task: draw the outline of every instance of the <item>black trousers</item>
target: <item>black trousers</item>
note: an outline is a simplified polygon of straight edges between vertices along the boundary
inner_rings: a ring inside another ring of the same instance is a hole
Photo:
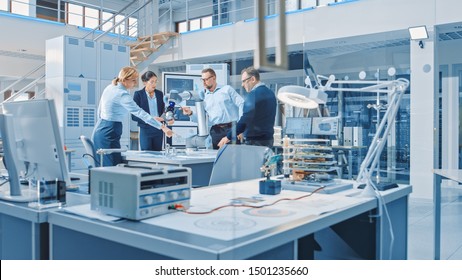
[[[163,131],[159,129],[152,127],[140,127],[139,141],[140,143],[140,150],[161,151],[162,151],[164,135]]]
[[[231,131],[232,127],[231,125],[227,126],[214,125],[210,130],[210,135],[212,139],[213,149],[219,149],[218,144],[221,140],[223,137],[227,136],[228,132]],[[240,142],[238,139],[236,144],[240,144]]]
[[[265,146],[269,148],[272,148],[273,146],[274,139],[258,140],[252,140],[246,139],[245,142],[246,145],[263,146]]]

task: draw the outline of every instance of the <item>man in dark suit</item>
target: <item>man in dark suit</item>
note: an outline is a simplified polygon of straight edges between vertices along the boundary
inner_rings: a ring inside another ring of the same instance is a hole
[[[145,86],[144,88],[135,92],[133,98],[136,104],[152,116],[159,121],[163,121],[163,118],[159,117],[164,113],[165,108],[165,104],[163,100],[163,93],[156,89],[157,77],[155,73],[151,71],[147,71],[140,77]],[[137,121],[140,128],[139,138],[140,150],[162,151],[164,135],[162,131],[147,124],[140,119],[132,115],[132,120]]]
[[[242,86],[249,93],[246,97],[244,104],[243,114],[237,123],[236,132],[238,136],[243,133],[245,145],[265,146],[272,148],[274,140],[273,137],[277,102],[275,93],[260,81],[260,76],[259,71],[252,67],[249,67],[242,70],[241,77]],[[220,148],[231,141],[232,137],[231,130],[227,135],[222,138],[218,144]]]

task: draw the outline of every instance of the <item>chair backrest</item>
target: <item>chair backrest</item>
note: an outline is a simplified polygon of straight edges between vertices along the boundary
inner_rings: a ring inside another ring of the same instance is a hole
[[[79,137],[82,142],[86,152],[83,156],[84,160],[86,160],[89,168],[95,167],[99,167],[99,163],[98,156],[94,147],[92,140],[87,137],[83,135]]]
[[[210,179],[209,185],[221,184],[239,181],[260,178],[264,176],[260,169],[269,157],[273,155],[272,149],[262,146],[238,145],[226,145],[220,149],[215,160]]]

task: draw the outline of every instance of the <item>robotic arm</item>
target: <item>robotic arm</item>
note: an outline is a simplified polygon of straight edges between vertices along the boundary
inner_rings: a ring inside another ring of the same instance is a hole
[[[186,148],[190,148],[205,147],[205,141],[209,134],[208,130],[207,119],[203,100],[197,92],[193,91],[184,91],[180,93],[175,90],[173,90],[164,96],[165,103],[168,103],[165,114],[164,119],[167,121],[173,119],[174,112],[174,108],[179,106],[178,104],[185,100],[194,100],[195,102],[196,114],[198,126],[198,134],[194,136],[190,137],[186,139]]]

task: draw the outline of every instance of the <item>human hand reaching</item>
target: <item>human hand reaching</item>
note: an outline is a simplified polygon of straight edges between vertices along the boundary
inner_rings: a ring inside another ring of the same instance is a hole
[[[162,126],[162,131],[164,132],[167,137],[171,138],[173,135],[173,131],[170,129],[165,125]]]
[[[192,111],[190,107],[184,106],[185,107],[180,107],[179,110],[182,110],[183,114],[189,116],[193,115],[192,114]]]

